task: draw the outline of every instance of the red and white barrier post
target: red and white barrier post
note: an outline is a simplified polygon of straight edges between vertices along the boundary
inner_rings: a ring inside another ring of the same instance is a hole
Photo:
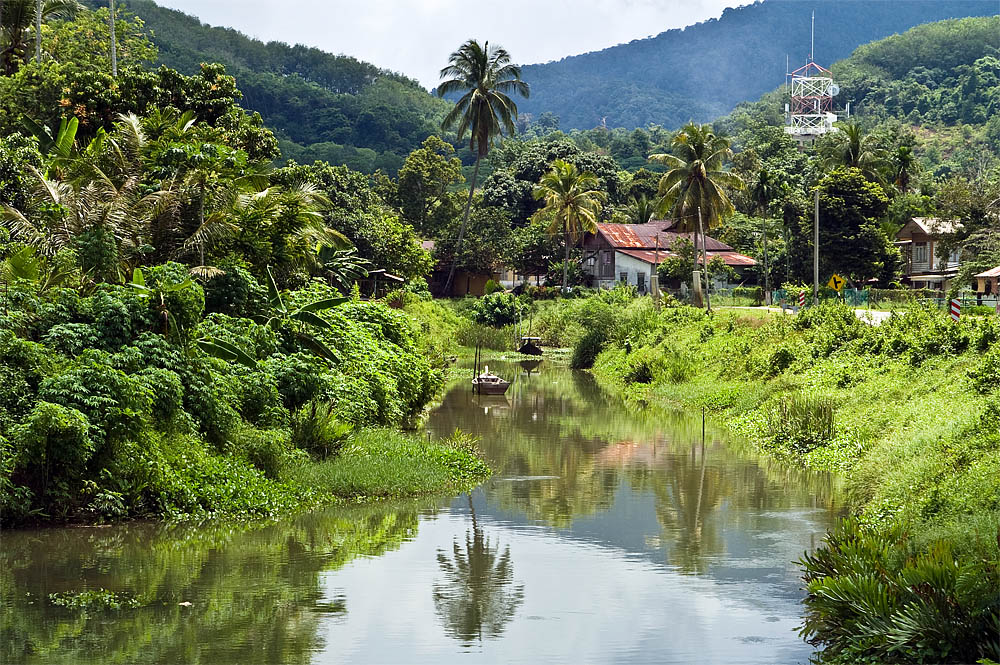
[[[803,291],[804,292],[800,292],[798,301],[799,307],[804,307],[806,302],[806,293]]]
[[[958,322],[960,318],[962,305],[960,299],[952,299],[950,305],[950,315],[953,321]]]

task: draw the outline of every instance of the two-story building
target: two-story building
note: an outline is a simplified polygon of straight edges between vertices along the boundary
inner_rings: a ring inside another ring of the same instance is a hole
[[[593,287],[610,288],[619,283],[635,285],[640,293],[649,292],[652,278],[659,264],[674,255],[669,251],[678,238],[682,237],[694,241],[694,234],[672,230],[674,221],[652,220],[645,224],[598,224],[596,234],[587,233],[583,240],[583,268],[592,278]],[[755,259],[736,252],[732,247],[707,236],[706,241],[708,261],[719,256],[740,275],[746,268],[756,265]]]
[[[895,243],[900,249],[904,259],[903,283],[913,289],[928,289],[946,291],[951,287],[951,281],[957,275],[960,263],[960,250],[945,251],[941,246],[942,239],[956,231],[961,225],[956,221],[933,218],[914,218],[897,233]]]

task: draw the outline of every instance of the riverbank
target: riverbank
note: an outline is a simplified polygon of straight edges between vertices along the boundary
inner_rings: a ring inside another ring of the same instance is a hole
[[[860,322],[848,308],[830,305],[806,311],[796,317],[721,311],[711,317],[688,307],[656,308],[651,300],[638,299],[611,316],[589,316],[578,321],[585,329],[576,346],[575,360],[583,364],[593,357],[593,372],[605,388],[636,402],[664,402],[706,409],[767,453],[790,464],[838,472],[845,480],[852,518],[831,533],[825,545],[802,561],[809,594],[803,635],[822,648],[828,662],[968,662],[1000,655],[991,634],[1000,621],[1000,414],[996,399],[1000,383],[1000,326],[995,318],[950,322],[941,312],[918,310],[891,317],[875,328]],[[933,644],[922,636],[940,636]]]
[[[533,331],[545,344],[572,347],[571,366],[591,370],[603,388],[638,406],[651,403],[709,410],[714,419],[741,434],[761,452],[788,465],[835,472],[843,479],[851,517],[831,532],[823,545],[800,562],[809,593],[802,635],[819,647],[826,662],[973,662],[982,658],[1000,659],[1000,645],[988,638],[1000,629],[1000,476],[1000,322],[994,317],[965,317],[957,325],[937,310],[912,309],[871,327],[847,307],[831,304],[792,315],[748,310],[721,310],[712,316],[667,300],[662,306],[621,289],[582,298],[526,303]],[[445,305],[454,326],[448,335],[484,325],[468,318],[476,306],[462,301]]]

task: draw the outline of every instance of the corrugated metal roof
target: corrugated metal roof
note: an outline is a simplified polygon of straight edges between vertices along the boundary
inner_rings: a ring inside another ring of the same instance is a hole
[[[994,277],[1000,277],[1000,265],[998,267],[991,269],[979,274],[975,275],[976,278],[981,277],[985,278]]]
[[[962,226],[960,222],[956,220],[948,220],[937,218],[926,218],[916,217],[912,219],[926,234],[948,234],[952,233]]]
[[[657,265],[672,257],[673,253],[663,250],[657,252],[654,250],[643,250],[617,249],[616,251],[640,260],[650,264]],[[733,251],[727,251],[715,252],[710,250],[708,253],[709,261],[717,256],[724,258],[723,259],[728,266],[739,267],[753,266],[758,263],[752,258]]]
[[[666,230],[672,226],[673,222],[656,221],[645,224],[619,224],[601,223],[597,225],[599,235],[603,236],[612,247],[623,249],[645,249],[654,250],[658,246],[662,249],[669,249],[679,237],[684,237],[694,242],[692,233],[682,233]],[[709,251],[732,251],[733,247],[707,236],[706,243]]]

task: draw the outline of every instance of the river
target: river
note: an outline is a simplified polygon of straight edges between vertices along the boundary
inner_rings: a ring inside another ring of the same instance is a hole
[[[265,525],[173,525],[138,523],[106,527],[9,531],[0,535],[0,662],[7,663],[612,663],[806,663],[813,650],[798,638],[802,592],[795,559],[817,544],[841,511],[832,477],[788,469],[757,456],[749,446],[709,423],[703,443],[701,414],[630,409],[602,392],[590,376],[546,362],[536,368],[496,362],[494,371],[515,381],[506,397],[478,397],[468,390],[468,376],[457,376],[426,424],[428,435],[445,436],[457,428],[476,434],[496,476],[469,495],[320,511]],[[48,595],[98,589],[115,591],[121,608],[56,606]]]

